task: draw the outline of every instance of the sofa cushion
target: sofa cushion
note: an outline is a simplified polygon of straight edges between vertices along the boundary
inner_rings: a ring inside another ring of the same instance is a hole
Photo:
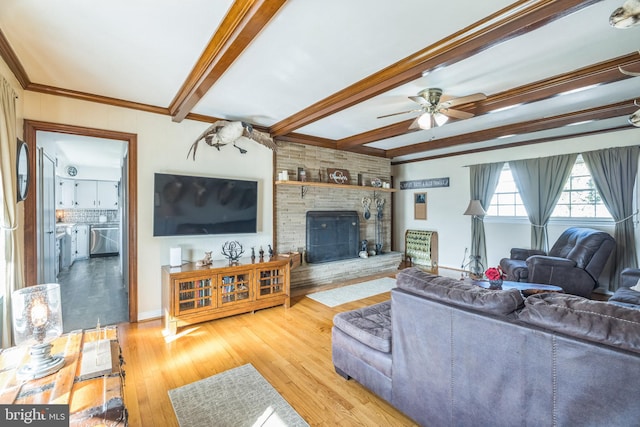
[[[630,288],[620,288],[615,291],[613,296],[609,300],[611,303],[618,302],[623,303],[640,306],[640,292],[634,290]]]
[[[377,350],[387,353],[391,352],[391,301],[386,301],[374,305],[342,313],[335,315],[333,320],[334,326],[361,342]]]
[[[397,287],[411,293],[465,308],[469,308],[483,312],[500,315],[511,315],[515,311],[523,306],[524,300],[522,294],[517,289],[501,290],[491,290],[466,282],[450,278],[433,275],[415,268],[401,270],[397,275]]]
[[[640,327],[640,311],[600,301],[595,301],[577,296],[565,294],[548,293],[535,295],[528,298],[525,303],[525,307],[519,314],[519,319],[527,323],[585,340],[608,345],[640,353],[640,336],[637,332]]]

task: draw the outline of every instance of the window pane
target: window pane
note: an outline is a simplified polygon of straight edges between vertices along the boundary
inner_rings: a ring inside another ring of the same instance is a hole
[[[571,178],[571,181],[572,189],[576,190],[577,189],[588,189],[593,188],[593,185],[592,180],[590,176],[576,176]]]
[[[563,205],[557,205],[554,210],[552,214],[552,217],[558,217],[556,216],[566,217],[570,217],[570,210],[569,205],[565,204],[561,204]]]
[[[567,191],[563,191],[563,193],[561,193],[561,195],[559,199],[558,204],[568,204],[570,201],[570,193]]]
[[[526,210],[523,205],[516,205],[515,208],[515,216],[527,216],[527,214]]]
[[[503,205],[505,206],[500,206],[499,211],[501,216],[515,216],[515,206],[511,205]]]
[[[589,171],[581,155],[579,155],[574,166],[572,170],[572,175],[582,175],[591,176]]]
[[[604,204],[599,204],[597,205],[596,206],[596,217],[611,217],[611,215],[610,213]]]
[[[570,198],[570,202],[573,204],[578,204],[593,203],[593,198],[594,200],[593,193],[590,191],[587,190],[583,191],[575,191],[571,192]]]
[[[574,217],[594,217],[594,210],[595,212],[594,206],[588,205],[573,205],[571,211],[571,216]]]

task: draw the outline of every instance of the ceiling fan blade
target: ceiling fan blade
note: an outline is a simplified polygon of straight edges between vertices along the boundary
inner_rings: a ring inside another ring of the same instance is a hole
[[[395,113],[379,116],[377,117],[378,119],[383,118],[389,117],[397,115],[410,113],[414,112],[423,111],[420,109],[413,109],[415,110],[411,110]]]
[[[438,112],[442,114],[453,118],[460,119],[466,119],[470,118],[474,116],[474,114],[459,110],[449,109],[442,109],[438,111]]]
[[[427,104],[427,100],[424,97],[420,96],[409,96],[408,98],[417,103],[421,105],[423,105]]]
[[[440,104],[442,107],[447,108],[458,105],[474,102],[486,99],[486,95],[482,93],[478,93],[470,95],[451,99]]]

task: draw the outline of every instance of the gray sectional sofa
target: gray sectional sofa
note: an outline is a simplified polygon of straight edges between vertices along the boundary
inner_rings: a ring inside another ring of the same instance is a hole
[[[457,280],[428,274],[416,268],[409,268],[397,273],[397,287],[391,291],[391,300],[372,306],[339,314],[334,317],[332,351],[335,370],[347,379],[352,378],[390,403],[422,426],[631,426],[640,424],[640,310],[559,293],[537,294],[526,299],[516,290],[490,290]]]

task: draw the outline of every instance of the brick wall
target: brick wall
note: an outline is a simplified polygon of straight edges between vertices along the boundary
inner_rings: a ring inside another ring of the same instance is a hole
[[[302,187],[282,185],[276,186],[275,197],[275,230],[277,252],[287,252],[305,247],[306,233],[306,212],[310,210],[354,210],[360,213],[360,238],[369,240],[369,249],[373,249],[376,242],[376,207],[374,198],[384,199],[382,226],[383,252],[389,252],[391,243],[391,193],[375,191],[370,182],[372,178],[379,178],[384,181],[390,181],[391,160],[383,158],[306,145],[284,142],[279,142],[275,168],[276,176],[283,170],[288,170],[290,180],[296,180],[298,167],[304,167],[308,181],[319,182],[322,173],[322,182],[327,182],[327,168],[337,168],[349,170],[352,185],[357,185],[357,174],[362,174],[367,186],[355,189],[350,187],[344,189],[315,187],[305,187],[306,194],[302,197]],[[371,216],[369,220],[363,218],[362,200],[365,196],[371,198]],[[292,274],[292,286],[296,285],[295,270]],[[355,277],[363,272],[354,271]],[[367,274],[377,273],[379,271],[371,271]],[[329,264],[336,266],[338,262]],[[304,284],[310,284],[307,279]]]

